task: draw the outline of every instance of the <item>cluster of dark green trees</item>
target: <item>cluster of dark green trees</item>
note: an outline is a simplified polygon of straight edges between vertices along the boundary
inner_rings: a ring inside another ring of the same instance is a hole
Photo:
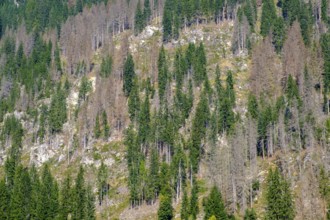
[[[163,27],[163,39],[165,43],[172,39],[177,39],[181,28],[192,25],[194,23],[199,24],[197,23],[207,22],[210,20],[217,22],[225,18],[229,19],[234,18],[234,9],[239,0],[230,0],[226,1],[222,0],[186,0],[182,1],[170,0],[166,0],[165,3],[162,23]]]
[[[267,185],[266,198],[267,202],[266,215],[266,219],[284,219],[293,220],[295,216],[294,205],[292,194],[290,189],[290,185],[284,178],[280,173],[278,168],[275,168],[275,170],[271,169],[269,171],[267,179]]]
[[[95,219],[95,198],[91,186],[87,186],[84,179],[84,171],[82,167],[80,168],[74,184],[68,175],[60,186],[52,175],[47,164],[44,166],[41,172],[38,172],[35,166],[27,169],[18,163],[14,170],[14,176],[10,175],[11,170],[6,166],[6,178],[0,179],[0,219],[13,219],[17,220],[22,219],[68,219],[70,215],[72,219],[86,219],[90,220]]]
[[[90,7],[91,5],[103,2],[107,4],[108,0],[77,0],[75,5],[70,7],[67,0],[60,1],[46,0],[27,0],[29,1],[21,0],[15,1],[7,0],[3,0],[0,4],[0,38],[7,28],[15,28],[24,21],[28,31],[38,32],[43,31],[48,28],[57,28],[60,34],[61,25],[69,16],[73,16],[83,11],[83,8],[86,6]]]
[[[52,81],[50,71],[52,59],[52,55],[51,52],[53,47],[51,42],[46,43],[42,40],[40,35],[36,33],[34,41],[35,42],[30,56],[26,56],[23,47],[23,43],[19,44],[18,48],[15,48],[15,43],[13,39],[9,38],[4,39],[4,43],[1,49],[1,54],[5,59],[5,63],[3,68],[0,72],[0,78],[7,86],[7,95],[5,92],[0,100],[0,121],[3,121],[4,114],[13,112],[17,101],[21,94],[21,90],[20,87],[24,87],[26,96],[25,100],[28,104],[30,100],[38,100],[51,97],[51,102],[49,107],[43,106],[39,109],[34,109],[33,105],[27,105],[27,112],[34,116],[36,121],[39,120],[39,130],[37,135],[42,141],[47,130],[50,133],[55,133],[61,131],[63,124],[67,121],[66,98],[68,94],[69,84],[67,79],[64,84],[59,83],[57,84]],[[61,68],[60,63],[57,69]]]
[[[312,7],[311,3],[305,3],[304,1],[296,0],[282,0],[278,1],[277,7],[282,8],[282,16],[277,16],[276,9],[277,11],[274,1],[264,0],[262,8],[261,25],[261,30],[260,32],[262,36],[266,36],[271,32],[273,43],[277,52],[281,51],[283,44],[285,39],[286,27],[290,26],[295,20],[299,21],[300,25],[301,31],[305,45],[310,45],[311,39],[311,32],[313,24],[313,14]]]
[[[321,167],[319,175],[319,191],[323,200],[324,204],[324,212],[327,219],[328,220],[330,219],[330,179],[329,175],[324,168],[325,167]]]
[[[102,59],[100,74],[101,76],[105,78],[110,76],[112,72],[112,67],[113,61],[111,56],[109,55],[106,56],[106,57]]]
[[[35,166],[28,168],[21,165],[21,156],[22,140],[24,132],[20,121],[13,116],[6,118],[1,135],[1,139],[10,140],[11,146],[8,150],[7,157],[4,168],[5,174],[0,180],[0,219],[12,219],[16,220],[25,219],[68,219],[70,214],[71,219],[95,219],[95,199],[91,187],[86,185],[84,178],[84,171],[81,166],[74,184],[72,185],[70,175],[66,178],[61,186],[58,184],[57,180],[53,177],[47,164],[43,167],[41,172],[38,172]]]
[[[143,9],[142,9],[140,0],[139,0],[137,6],[135,14],[135,18],[134,33],[137,34],[141,32],[144,28],[150,22],[151,18],[152,12],[149,0],[144,0],[144,5]],[[157,0],[153,3],[156,5],[157,5]]]
[[[94,131],[94,135],[96,139],[101,138],[99,137],[104,137],[105,140],[107,140],[110,134],[110,127],[108,123],[107,116],[107,114],[105,110],[103,110],[101,116],[101,122],[103,123],[100,123],[100,118],[99,113],[97,114],[95,122]]]
[[[125,134],[125,144],[127,148],[127,159],[129,174],[128,183],[130,191],[131,206],[135,207],[143,203],[152,204],[158,197],[160,200],[159,219],[171,219],[173,215],[172,201],[184,192],[186,204],[182,211],[185,220],[191,216],[196,219],[198,212],[198,185],[194,175],[198,170],[204,143],[211,139],[215,143],[216,135],[232,132],[236,119],[233,109],[235,105],[234,81],[232,72],[228,71],[226,81],[222,83],[220,67],[216,68],[216,86],[212,88],[209,81],[206,67],[207,61],[203,43],[197,45],[189,44],[187,48],[178,48],[174,55],[173,70],[170,71],[170,59],[163,46],[160,50],[158,61],[158,81],[151,83],[150,78],[139,83],[134,68],[134,61],[132,55],[128,54],[124,64],[123,81],[123,89],[128,98],[128,107],[131,123]],[[192,124],[189,140],[185,140],[179,133],[179,129],[185,126],[188,118],[191,114],[194,98],[194,87],[201,87],[197,109],[192,117]],[[151,109],[150,99],[154,99],[157,94],[159,99],[159,110]],[[172,95],[174,100],[170,105],[168,91],[171,84],[175,85],[175,91]],[[187,187],[190,182],[191,189],[190,198],[188,198]]]

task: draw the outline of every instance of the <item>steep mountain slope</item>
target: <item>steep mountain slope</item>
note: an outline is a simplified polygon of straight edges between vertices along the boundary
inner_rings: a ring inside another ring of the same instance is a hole
[[[1,3],[0,28],[0,83],[0,213],[0,218],[19,219],[28,215],[36,218],[83,219],[236,219],[253,219],[254,214],[262,219],[324,219],[329,217],[330,196],[329,97],[330,56],[328,52],[330,39],[328,32],[330,5],[327,1],[318,0],[307,2],[301,0],[289,1],[252,0],[204,1],[147,0],[143,1],[63,1],[59,4],[49,1],[32,0],[15,2],[8,0]],[[10,19],[10,13],[14,14],[15,22]]]

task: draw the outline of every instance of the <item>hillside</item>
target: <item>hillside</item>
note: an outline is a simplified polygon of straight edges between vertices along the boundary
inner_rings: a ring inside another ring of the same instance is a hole
[[[330,121],[329,117],[330,73],[330,3],[326,0],[262,0],[183,0],[132,0],[128,1],[98,0],[53,1],[49,0],[4,0],[0,5],[0,219],[183,219],[330,219],[330,213]]]

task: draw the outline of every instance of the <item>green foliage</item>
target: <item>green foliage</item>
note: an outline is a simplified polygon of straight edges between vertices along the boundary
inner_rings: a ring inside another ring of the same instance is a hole
[[[190,158],[192,165],[193,171],[196,172],[198,171],[198,166],[200,158],[201,149],[202,141],[205,137],[206,133],[206,127],[208,124],[209,118],[209,114],[210,114],[207,96],[204,91],[203,93],[202,91],[201,95],[199,103],[198,103],[195,116],[193,120],[191,136],[191,141]]]
[[[227,132],[230,133],[233,129],[235,121],[235,115],[233,111],[233,109],[235,106],[235,102],[236,98],[235,97],[234,84],[232,72],[228,71],[227,74],[226,84],[226,88],[224,91],[222,88],[220,79],[219,78],[216,87],[218,88],[217,91],[218,95],[217,99],[218,123],[218,129],[219,133],[223,133]]]
[[[65,179],[62,185],[60,196],[60,204],[59,215],[59,219],[63,219],[63,220],[67,219],[69,215],[72,211],[72,203],[73,201],[72,196],[71,177],[68,175]]]
[[[174,215],[173,214],[173,210],[171,198],[167,196],[161,196],[160,199],[160,203],[157,215],[159,220],[169,220],[173,219]]]
[[[326,206],[326,213],[327,219],[330,219],[330,208],[329,210],[330,204],[330,180],[329,176],[325,170],[324,167],[321,167],[319,175],[319,191],[324,202]]]
[[[84,219],[91,220],[96,220],[95,209],[95,197],[93,193],[91,185],[89,185],[87,186],[86,199],[86,218]]]
[[[55,64],[58,72],[59,71],[61,74],[62,72],[61,61],[60,54],[60,50],[58,46],[59,45],[56,45],[55,52],[54,57],[55,55]]]
[[[124,83],[123,86],[123,90],[125,94],[127,97],[130,96],[131,91],[133,87],[134,77],[135,79],[134,63],[133,58],[131,54],[128,54],[128,55],[125,61],[123,73],[123,79]]]
[[[162,22],[163,30],[163,41],[165,42],[169,42],[172,37],[172,25],[173,27],[172,20],[172,13],[173,8],[172,3],[173,0],[166,0],[165,3],[164,9]]]
[[[132,125],[130,125],[130,126],[125,132],[125,138],[124,143],[127,148],[127,162],[129,174],[128,182],[128,186],[130,190],[130,202],[132,207],[134,207],[139,204],[140,197],[139,196],[139,187],[141,182],[139,180],[140,176],[140,168],[141,168],[140,164],[142,161],[142,156],[140,152],[140,148],[137,142],[137,135]]]
[[[272,29],[277,17],[276,14],[276,10],[275,5],[273,0],[263,0],[262,11],[261,19],[261,23],[260,32],[263,37],[266,37],[269,33],[271,29]]]
[[[284,19],[288,21],[290,25],[297,19],[299,18],[300,10],[300,1],[298,0],[283,0],[282,12]]]
[[[189,218],[190,212],[189,207],[189,203],[188,196],[186,190],[184,190],[184,191],[181,207],[181,212],[180,216],[182,220],[188,220]]]
[[[157,197],[159,193],[160,189],[160,185],[159,168],[159,159],[158,152],[156,148],[153,148],[151,152],[150,166],[148,178],[148,189],[147,200],[150,202],[154,201]]]
[[[257,119],[259,114],[258,103],[256,97],[251,93],[250,95],[249,93],[248,102],[248,112],[250,116],[254,119]]]
[[[191,191],[190,208],[190,213],[192,217],[193,220],[197,219],[197,215],[199,212],[198,197],[199,189],[198,184],[195,178],[193,178],[193,187]]]
[[[196,84],[199,85],[206,79],[207,75],[206,69],[206,65],[207,65],[205,52],[203,43],[201,42],[198,48],[196,49],[195,54],[195,59],[196,59],[193,66],[194,68],[194,73],[193,77]]]
[[[56,93],[52,96],[49,112],[49,129],[51,133],[56,133],[61,131],[62,129],[63,124],[67,121],[67,109],[65,92],[61,89],[59,84]]]
[[[328,32],[327,34],[323,34],[321,37],[320,44],[321,44],[324,61],[324,64],[323,81],[325,93],[326,95],[330,90],[330,48],[330,35]]]
[[[51,174],[48,166],[47,163],[43,169],[41,177],[40,196],[40,200],[38,209],[39,213],[39,215],[38,213],[40,219],[53,219],[57,216],[59,205],[59,194],[58,185],[56,181]]]
[[[98,113],[95,120],[94,133],[95,138],[96,138],[98,139],[101,135],[101,131],[99,119],[99,115]]]
[[[254,29],[254,27],[256,20],[257,15],[256,6],[256,2],[252,0],[247,0],[243,7],[244,14],[246,15],[247,19],[252,30]]]
[[[217,220],[218,219],[222,219],[225,220],[227,219],[227,215],[224,204],[222,198],[222,196],[220,192],[216,186],[214,186],[211,190],[210,194],[209,195],[204,201],[204,210],[205,214],[204,219],[207,220],[212,216],[215,216]]]
[[[79,101],[86,101],[87,95],[91,90],[92,88],[92,84],[85,75],[84,75],[81,80],[79,91]]]
[[[7,219],[9,218],[8,213],[9,215],[9,209],[10,195],[7,187],[6,186],[5,179],[2,179],[0,182],[0,219]]]
[[[277,53],[279,53],[282,49],[285,39],[285,26],[284,21],[282,17],[277,17],[274,23],[274,24],[272,36],[272,42],[274,46]]]
[[[107,116],[107,114],[105,110],[102,113],[103,130],[103,135],[105,140],[107,140],[109,138],[110,132],[110,127],[108,123]]]
[[[113,62],[112,57],[109,55],[102,59],[100,74],[102,78],[103,77],[105,78],[110,76],[112,72],[112,68]]]
[[[325,23],[329,22],[328,13],[327,14],[328,10],[328,6],[329,4],[327,0],[322,0],[321,5],[321,18]]]
[[[86,192],[84,176],[84,170],[82,166],[80,166],[78,174],[76,179],[74,188],[73,189],[73,197],[74,199],[72,211],[73,217],[72,219],[77,220],[84,219],[86,216]]]
[[[128,101],[128,111],[130,116],[130,120],[133,121],[136,119],[139,114],[140,106],[139,89],[137,79],[136,77],[133,82],[132,88]]]
[[[257,215],[254,209],[253,208],[251,209],[246,209],[245,212],[244,216],[244,220],[257,220]]]
[[[135,22],[134,31],[136,35],[140,33],[140,31],[141,33],[144,27],[145,27],[145,23],[144,16],[143,12],[141,8],[141,4],[140,0],[139,0],[137,6],[135,14]]]
[[[288,78],[288,79],[286,92],[288,100],[291,102],[295,99],[300,100],[299,91],[297,83],[290,74]]]
[[[148,140],[150,131],[150,107],[149,100],[149,96],[148,92],[145,96],[145,100],[144,101],[141,105],[139,119],[139,120],[138,139],[139,143],[145,144]]]
[[[71,178],[67,176],[62,185],[60,192],[58,184],[56,180],[52,175],[47,164],[43,167],[40,178],[37,170],[34,165],[29,169],[22,166],[18,161],[14,169],[15,171],[13,183],[5,182],[4,179],[0,181],[0,213],[1,219],[17,219],[17,220],[29,218],[30,219],[68,219],[70,214],[72,219],[95,219],[95,197],[90,187],[85,187],[83,178],[83,171],[81,167],[73,190],[71,186]]]
[[[150,0],[144,0],[144,7],[143,16],[146,24],[148,24],[151,18],[151,11],[150,4]]]
[[[108,178],[108,170],[106,166],[102,161],[98,171],[97,179],[98,185],[98,190],[99,204],[102,204],[104,198],[107,196],[108,192],[108,182],[107,184]]]
[[[277,167],[274,171],[270,168],[267,180],[267,185],[266,198],[267,202],[266,215],[266,219],[294,219],[295,214],[294,211],[294,204],[289,184],[281,175]]]
[[[167,85],[168,77],[168,68],[166,59],[166,55],[164,47],[162,46],[159,54],[158,63],[158,78],[159,92],[159,96],[162,103],[163,101]]]
[[[313,16],[311,10],[312,10],[311,5],[305,4],[303,3],[301,6],[299,14],[299,20],[300,24],[301,32],[305,45],[310,45],[312,28],[313,23]]]
[[[40,139],[40,141],[43,141],[46,131],[46,123],[48,118],[47,117],[48,113],[48,109],[46,105],[42,105],[40,109],[39,127],[38,134],[38,135]]]
[[[24,183],[22,178],[23,174],[23,170],[22,166],[18,166],[16,169],[14,180],[14,185],[13,189],[11,193],[10,206],[10,219],[16,219],[14,220],[24,219],[26,215],[27,214],[25,209],[26,209],[24,202]]]

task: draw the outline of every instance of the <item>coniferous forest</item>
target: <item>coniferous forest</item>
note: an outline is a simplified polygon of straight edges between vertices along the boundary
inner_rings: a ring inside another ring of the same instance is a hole
[[[228,220],[233,219],[256,220],[330,219],[330,4],[329,0],[71,0],[2,0],[0,4],[0,219],[157,219],[161,220],[182,219]]]

